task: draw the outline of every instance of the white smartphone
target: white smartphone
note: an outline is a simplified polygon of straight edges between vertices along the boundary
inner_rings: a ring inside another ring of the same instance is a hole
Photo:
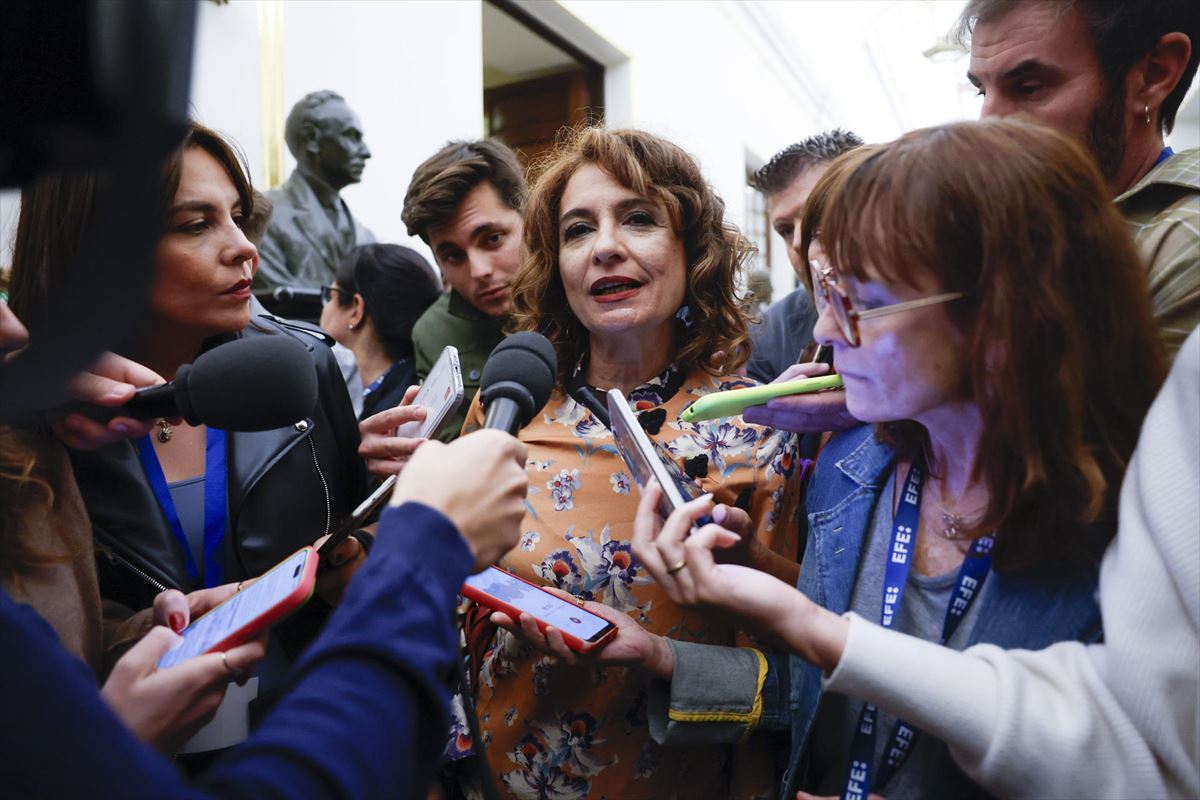
[[[406,423],[398,428],[396,435],[407,438],[429,438],[437,434],[444,420],[456,410],[464,399],[464,388],[457,349],[450,344],[444,348],[415,397],[412,405],[427,409],[424,421]]]
[[[158,669],[165,669],[193,657],[211,652],[224,651],[254,639],[266,628],[280,621],[303,605],[313,594],[318,560],[312,547],[304,547],[274,567],[248,586],[195,620],[181,632],[183,639],[159,658]]]
[[[461,590],[463,595],[480,604],[505,613],[515,621],[521,613],[528,613],[536,620],[539,630],[544,631],[548,625],[559,629],[567,646],[578,652],[585,653],[607,642],[616,632],[615,624],[584,609],[498,567],[493,566],[467,578]]]
[[[607,405],[616,447],[640,490],[653,478],[659,483],[663,495],[658,508],[660,515],[665,519],[675,509],[703,493],[661,446],[647,435],[625,397],[619,389],[610,389],[607,394]],[[706,516],[697,521],[696,525],[701,526],[712,520]]]

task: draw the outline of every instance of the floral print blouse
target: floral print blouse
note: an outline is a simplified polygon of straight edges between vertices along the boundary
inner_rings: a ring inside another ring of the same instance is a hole
[[[535,650],[502,629],[483,658],[481,674],[473,676],[478,688],[477,710],[492,772],[503,795],[518,798],[689,798],[747,796],[769,789],[774,778],[768,761],[755,768],[753,792],[732,789],[733,754],[727,746],[659,747],[650,738],[646,717],[646,678],[635,669],[568,667]],[[674,606],[632,554],[631,539],[639,494],[607,428],[585,405],[558,389],[536,420],[518,434],[527,447],[530,483],[519,545],[500,563],[519,576],[607,604],[635,618],[654,633],[685,640],[726,645],[734,644],[734,631],[728,625]],[[756,385],[741,377],[715,378],[700,370],[685,376],[672,369],[632,393],[629,400],[643,425],[718,502],[748,507],[759,538],[778,553],[797,559],[798,481],[794,435],[730,418],[686,424],[678,416],[688,405],[707,393]],[[481,426],[483,415],[476,397],[464,429]],[[459,718],[451,747],[471,741]]]

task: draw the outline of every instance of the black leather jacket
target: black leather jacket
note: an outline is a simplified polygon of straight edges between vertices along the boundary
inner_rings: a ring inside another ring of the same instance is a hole
[[[325,342],[293,324],[262,315],[237,336],[289,335],[309,348],[318,377],[318,402],[309,417],[285,428],[255,433],[228,433],[227,444],[229,527],[224,543],[224,577],[227,583],[258,575],[289,554],[324,534],[359,503],[367,491],[367,472],[357,453],[359,434],[348,394],[336,361]],[[121,442],[93,452],[72,453],[77,480],[94,528],[101,596],[135,610],[149,606],[162,588],[191,589],[182,552],[144,474],[134,442]]]

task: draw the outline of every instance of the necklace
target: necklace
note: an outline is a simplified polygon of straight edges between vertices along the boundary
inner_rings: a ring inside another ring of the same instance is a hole
[[[942,528],[939,535],[948,540],[954,541],[967,538],[966,527],[966,518],[962,515],[956,514],[946,509],[939,499],[940,490],[936,489],[928,494],[942,517]]]
[[[160,443],[166,443],[173,437],[173,431],[171,427],[163,417],[157,420],[158,429],[156,436]]]

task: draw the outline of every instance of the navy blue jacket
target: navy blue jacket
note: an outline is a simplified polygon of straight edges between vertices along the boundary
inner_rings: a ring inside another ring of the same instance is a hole
[[[50,627],[28,607],[17,605],[0,589],[0,700],[8,723],[0,727],[0,794],[6,797],[87,798],[131,797],[362,798],[424,798],[447,728],[448,687],[459,648],[452,617],[458,591],[474,561],[464,541],[448,518],[425,506],[413,503],[385,511],[375,546],[325,630],[295,665],[284,697],[260,727],[245,743],[232,751],[189,788],[168,760],[133,737],[99,698],[91,670],[61,649]]]

